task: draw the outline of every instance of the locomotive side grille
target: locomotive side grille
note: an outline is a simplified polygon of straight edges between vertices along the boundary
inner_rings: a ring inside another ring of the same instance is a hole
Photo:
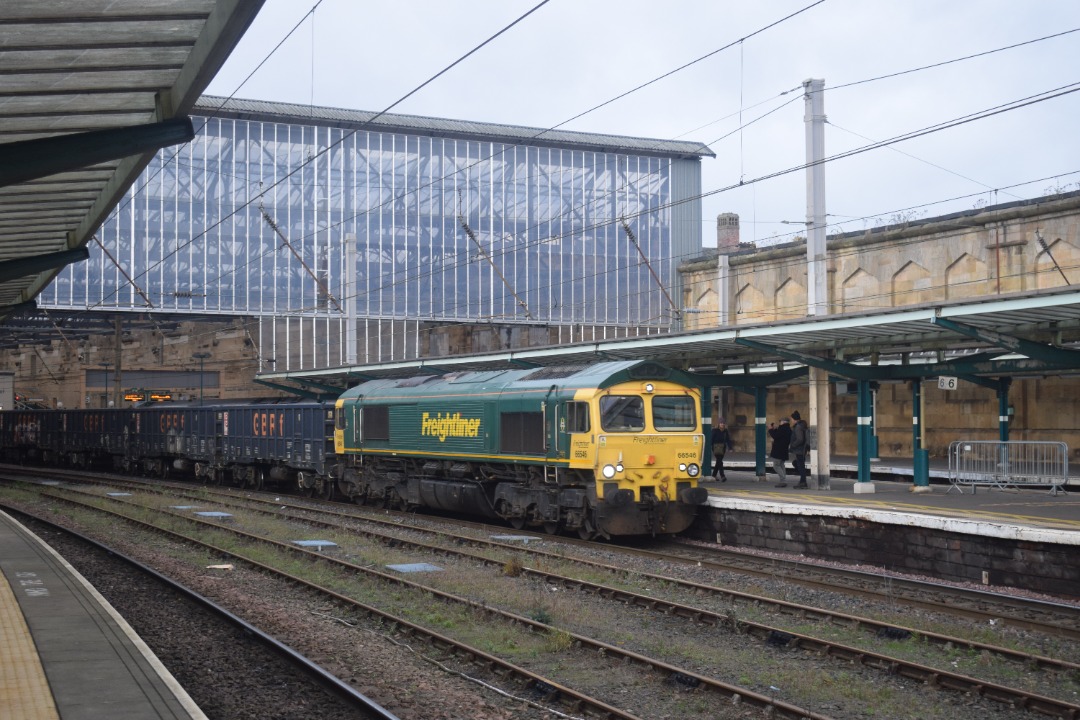
[[[390,434],[389,406],[369,406],[362,409],[362,437],[366,440],[390,440]]]
[[[544,430],[542,413],[534,412],[509,412],[500,414],[500,424],[501,452],[510,453],[543,454],[545,449],[544,444]]]

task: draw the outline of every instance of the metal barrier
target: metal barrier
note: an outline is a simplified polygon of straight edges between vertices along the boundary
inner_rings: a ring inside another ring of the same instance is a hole
[[[963,494],[965,486],[970,486],[973,494],[979,484],[1004,489],[1022,487],[1050,487],[1050,494],[1055,495],[1059,492],[1064,492],[1063,486],[1068,482],[1068,447],[1064,442],[986,441],[953,441],[949,449],[949,492],[956,490]]]

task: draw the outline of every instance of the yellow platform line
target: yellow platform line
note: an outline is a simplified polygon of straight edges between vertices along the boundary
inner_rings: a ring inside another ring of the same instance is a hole
[[[4,575],[0,573],[0,720],[59,720],[59,716],[34,643],[11,586]]]

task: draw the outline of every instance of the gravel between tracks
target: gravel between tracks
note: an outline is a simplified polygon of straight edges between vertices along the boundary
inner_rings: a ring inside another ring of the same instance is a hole
[[[280,584],[239,565],[233,570],[194,569],[183,548],[164,540],[136,543],[124,528],[111,526],[100,539],[206,595],[295,648],[403,718],[445,720],[555,717],[519,700],[509,699],[442,669],[418,654],[435,654],[427,645],[418,645],[415,654],[366,620],[354,629],[333,618],[348,619],[303,591]],[[145,620],[162,602],[154,597],[132,601],[125,579],[116,588],[84,571],[170,665],[180,663],[173,671],[211,718],[338,718],[334,710],[314,712],[313,700],[299,700],[300,694],[289,685],[294,679],[245,656],[246,650],[225,651],[225,666],[209,669],[201,652],[193,659],[173,659],[188,642],[190,630],[173,630],[174,622]],[[746,641],[736,637],[718,639],[714,656],[703,662],[702,672],[736,682],[748,678],[760,678],[777,669],[809,686],[835,682],[837,677],[878,686],[888,695],[891,681],[859,666],[837,672],[835,661],[762,646],[745,649]],[[882,701],[880,696],[868,696],[865,706],[839,699],[815,703],[814,710],[837,718],[910,717],[967,720],[1029,718],[1030,714],[979,698],[928,690],[916,685],[907,689],[926,698],[907,714],[886,714],[871,709]],[[712,718],[762,718],[761,710],[721,704],[715,696],[686,692],[687,714],[673,714],[671,697],[677,690],[658,692],[655,706],[642,708],[640,688],[618,687],[628,677],[604,663],[581,658],[574,663],[592,687],[602,687],[607,698],[633,693],[635,710],[643,718],[707,717]],[[656,635],[634,639],[647,643],[664,639],[675,643],[702,631],[679,621],[645,619],[641,625]],[[763,583],[777,586],[774,592],[810,605],[823,605],[838,599],[785,585],[780,580]],[[582,597],[575,600],[585,613],[613,612],[606,600]],[[254,665],[256,680],[242,688],[233,686],[231,677]],[[151,630],[164,624],[162,650],[157,649]],[[637,628],[639,611],[616,610]],[[476,674],[472,667],[459,667],[455,661],[439,658],[454,669]],[[507,687],[500,679],[484,678],[498,686]],[[691,567],[677,574],[698,575]],[[596,551],[597,559],[610,560],[602,551]],[[31,509],[42,514],[44,504]]]
[[[269,633],[367,695],[399,717],[438,720],[504,720],[554,717],[438,669],[430,662],[386,636],[356,630],[334,620],[335,610],[314,605],[311,595],[240,567],[230,571],[192,572],[189,565],[173,559],[180,549],[167,541],[135,546],[118,536],[94,538],[199,592]],[[60,533],[37,527],[30,521],[25,523],[52,545],[98,589],[150,646],[211,720],[356,720],[357,712],[313,683],[299,679],[287,663],[225,623],[207,623],[205,614],[180,597],[164,597],[160,584]],[[69,526],[62,518],[48,518]],[[84,527],[75,530],[91,535]]]

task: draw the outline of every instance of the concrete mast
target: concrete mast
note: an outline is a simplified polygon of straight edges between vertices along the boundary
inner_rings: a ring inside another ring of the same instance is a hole
[[[807,315],[820,316],[829,314],[826,253],[826,213],[824,156],[824,79],[809,79],[804,82],[804,116],[806,139],[807,221]],[[809,373],[808,444],[809,480],[813,489],[829,489],[829,479],[831,434],[830,429],[830,397],[827,371],[811,367]]]

